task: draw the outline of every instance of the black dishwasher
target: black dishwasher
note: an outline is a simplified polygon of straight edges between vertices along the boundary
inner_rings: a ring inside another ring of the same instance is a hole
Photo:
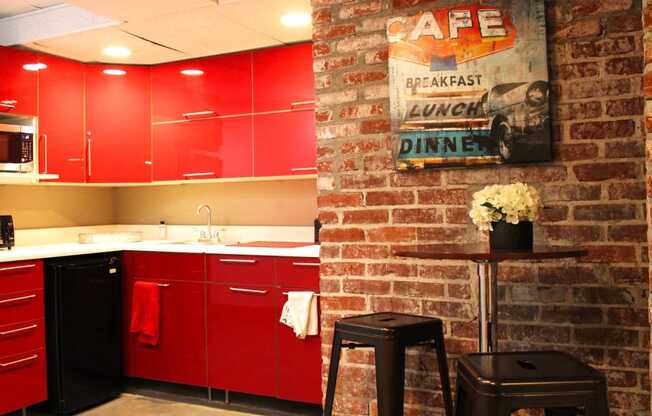
[[[70,414],[106,401],[118,396],[122,390],[122,318],[121,261],[120,254],[110,254],[70,257],[47,261],[45,271],[46,334],[47,344],[49,399],[46,410],[57,415]]]

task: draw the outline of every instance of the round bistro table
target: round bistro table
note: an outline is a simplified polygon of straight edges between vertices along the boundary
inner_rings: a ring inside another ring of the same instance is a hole
[[[498,352],[498,308],[497,295],[498,287],[497,276],[499,263],[505,261],[542,260],[546,260],[583,257],[588,254],[587,250],[564,247],[549,247],[535,246],[533,250],[490,250],[488,246],[478,244],[474,245],[430,245],[411,251],[398,251],[394,254],[399,257],[433,260],[467,260],[476,263],[479,282],[479,352]]]

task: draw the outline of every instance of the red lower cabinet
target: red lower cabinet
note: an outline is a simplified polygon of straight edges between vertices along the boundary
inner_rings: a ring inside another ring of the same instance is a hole
[[[43,268],[42,261],[32,261],[30,262],[0,263],[0,414],[8,413],[47,400],[46,353],[44,335]]]
[[[267,286],[256,286],[241,284],[209,284],[208,303],[208,345],[209,385],[214,388],[264,396],[277,396],[276,379],[277,340],[276,331],[278,289]]]
[[[206,386],[205,315],[205,284],[201,282],[159,280],[155,281],[161,285],[161,325],[159,342],[157,346],[144,345],[139,342],[136,335],[129,332],[129,324],[131,315],[132,289],[136,279],[127,277],[125,288],[125,370],[127,376],[182,384],[202,386]]]
[[[0,357],[0,391],[2,394],[0,397],[0,414],[5,414],[47,400],[46,363],[45,348],[39,349],[9,356]]]

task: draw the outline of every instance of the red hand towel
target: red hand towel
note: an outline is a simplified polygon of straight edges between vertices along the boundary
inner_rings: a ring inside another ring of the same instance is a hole
[[[133,298],[131,315],[130,332],[138,335],[138,341],[144,345],[156,346],[159,340],[160,332],[161,305],[160,298],[160,287],[157,283],[138,281],[134,283],[133,294]]]

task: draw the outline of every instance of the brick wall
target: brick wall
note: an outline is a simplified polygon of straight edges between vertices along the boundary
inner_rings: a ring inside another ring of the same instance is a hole
[[[647,154],[646,163],[647,193],[647,205],[648,213],[652,213],[652,160],[649,153],[652,149],[652,100],[652,73],[652,69],[648,67],[652,62],[652,0],[644,0],[643,19],[644,32],[643,37],[645,74],[643,80],[643,94],[646,100],[645,109],[646,143]],[[652,232],[649,231],[652,227],[652,215],[648,214],[648,249],[652,240]],[[652,287],[652,268],[650,271],[650,287]],[[650,305],[652,308],[652,301]]]
[[[643,62],[641,0],[547,0],[554,121],[555,162],[527,167],[491,167],[472,170],[435,170],[403,174],[393,171],[392,153],[396,143],[388,122],[387,47],[384,31],[386,18],[461,1],[387,0],[312,0],[314,11],[315,70],[319,101],[318,113],[319,206],[322,223],[322,302],[324,337],[324,375],[328,367],[333,321],[342,316],[372,311],[389,310],[438,316],[446,320],[448,351],[453,355],[476,350],[477,284],[473,267],[463,262],[408,261],[392,257],[393,248],[417,243],[470,242],[481,238],[466,217],[471,194],[486,184],[525,181],[541,189],[546,205],[544,219],[535,227],[538,242],[589,247],[591,255],[580,262],[514,263],[503,265],[500,275],[500,333],[502,349],[559,349],[571,351],[608,373],[611,405],[615,415],[649,415],[649,370],[648,289],[646,220],[644,103],[641,97]],[[339,415],[375,415],[373,355],[362,350],[345,353],[336,406]],[[441,398],[433,387],[436,377],[433,355],[425,350],[414,350],[408,357],[406,406],[408,415],[438,415]]]

